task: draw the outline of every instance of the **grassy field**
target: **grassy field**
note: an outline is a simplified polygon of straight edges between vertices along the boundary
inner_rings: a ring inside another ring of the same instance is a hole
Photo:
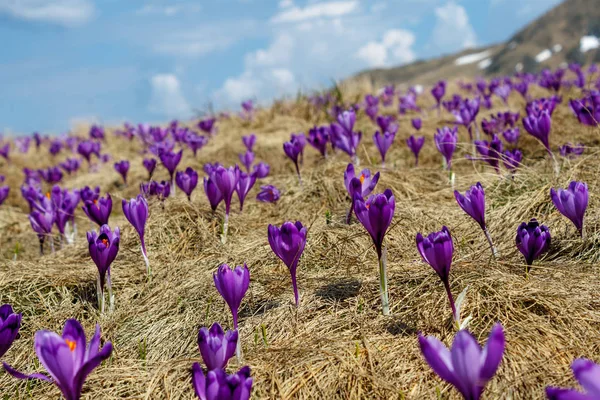
[[[378,290],[377,257],[365,229],[354,219],[350,226],[343,223],[350,203],[342,179],[349,158],[340,152],[325,159],[307,145],[302,167],[303,187],[299,187],[292,163],[283,154],[282,145],[289,135],[329,121],[324,112],[315,110],[304,100],[281,102],[258,112],[251,123],[235,118],[218,120],[219,132],[195,159],[187,149],[178,170],[190,166],[200,171],[206,161],[234,165],[243,149],[241,136],[254,132],[257,136],[256,159],[271,164],[271,175],[256,184],[240,214],[235,201],[226,245],[218,239],[224,206],[212,214],[200,183],[189,202],[181,191],[162,204],[152,203],[145,237],[154,277],[148,282],[137,235],[121,213],[121,199],[134,197],[146,175],[140,143],[108,135],[103,149],[114,158],[94,173],[80,172],[62,181],[66,188],[96,185],[113,196],[114,206],[109,225],[121,227],[121,249],[111,269],[116,305],[114,312],[101,315],[97,309],[95,290],[97,270],[88,253],[85,232],[91,225],[79,207],[77,214],[78,233],[75,244],[39,257],[37,239],[27,219],[28,207],[19,194],[23,167],[40,168],[56,164],[66,156],[64,152],[53,160],[45,148],[22,155],[14,152],[12,163],[0,165],[12,192],[0,211],[0,303],[9,303],[24,316],[20,336],[2,360],[24,372],[42,371],[33,351],[33,334],[40,329],[61,330],[66,318],[79,318],[90,335],[96,322],[102,326],[102,336],[114,344],[113,356],[90,376],[84,388],[85,399],[193,399],[190,365],[201,361],[196,342],[198,329],[216,322],[232,327],[230,312],[214,287],[212,274],[221,263],[248,264],[251,272],[251,286],[241,307],[240,324],[244,362],[252,368],[255,399],[421,399],[458,398],[457,392],[432,373],[420,354],[416,333],[431,334],[449,344],[454,334],[444,288],[435,272],[420,260],[415,243],[416,232],[429,233],[447,225],[454,236],[455,254],[450,283],[455,296],[469,286],[464,314],[474,316],[468,328],[482,343],[496,320],[504,325],[507,341],[505,357],[495,378],[488,384],[485,399],[540,399],[546,385],[575,386],[569,366],[577,356],[600,361],[600,203],[598,130],[580,125],[568,108],[569,92],[554,114],[550,143],[555,150],[567,141],[585,143],[585,155],[575,160],[559,159],[561,173],[557,176],[542,145],[522,130],[523,165],[512,178],[505,170],[500,176],[489,166],[463,158],[473,150],[462,127],[454,165],[457,189],[462,191],[479,181],[486,190],[488,227],[501,256],[494,260],[480,228],[458,207],[432,138],[436,128],[445,125],[449,115],[424,114],[422,132],[426,137],[418,169],[404,141],[413,131],[409,116],[399,116],[400,128],[383,170],[371,137],[377,126],[361,113],[356,125],[364,134],[359,150],[360,166],[382,171],[376,193],[390,187],[396,198],[396,212],[387,239],[391,316],[381,316]],[[302,304],[295,309],[288,270],[272,252],[267,241],[267,225],[300,220],[309,229],[307,245],[297,270]],[[590,202],[585,222],[587,239],[581,240],[572,224],[553,207],[549,194],[550,187],[566,187],[571,180],[581,180],[589,184]],[[551,228],[552,247],[525,278],[525,262],[515,246],[516,227],[534,217]],[[58,389],[47,383],[18,381],[2,371],[0,375],[0,399],[58,399]],[[283,193],[278,205],[259,203],[254,199],[260,183],[276,185]],[[122,159],[131,160],[130,185],[123,187],[111,164]],[[524,112],[524,101],[513,92],[509,109]],[[506,109],[496,98],[495,109],[481,111],[479,118]],[[155,179],[167,179],[167,170],[158,166]],[[428,93],[419,100],[423,108],[431,105]],[[232,359],[230,370],[239,368]],[[14,261],[15,246],[21,249]]]

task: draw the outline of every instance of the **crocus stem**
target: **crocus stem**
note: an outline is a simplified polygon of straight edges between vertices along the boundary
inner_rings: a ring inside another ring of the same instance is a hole
[[[387,278],[386,255],[386,250],[384,247],[382,254],[379,258],[379,271],[380,289],[380,293],[382,305],[382,315],[390,315],[389,305],[388,288]]]
[[[142,241],[141,247],[141,251],[146,265],[148,278],[149,277],[150,277],[152,273],[151,270],[149,260],[147,256],[147,252],[146,251],[144,242]]]
[[[348,211],[346,219],[346,224],[348,224],[349,225],[351,221],[351,217],[353,212],[354,203],[354,199],[352,199],[351,205]]]
[[[498,253],[496,248],[495,248],[493,244],[492,239],[487,229],[488,228],[484,228],[484,233],[492,251],[494,258],[496,258],[498,257]]]
[[[112,292],[112,283],[110,273],[110,268],[107,272],[107,287],[108,291],[109,307],[109,312],[113,312],[114,310],[114,296]]]
[[[44,239],[45,238],[41,237],[39,239],[40,246],[39,247],[40,251],[40,255],[43,256],[43,251]]]
[[[299,182],[299,184],[302,188],[302,181],[300,172],[298,162],[295,163],[296,171],[298,176]]]
[[[454,302],[450,287],[448,280],[447,279],[443,281],[447,294],[447,296],[451,306],[453,318],[458,329],[460,328],[460,317],[457,312],[455,303]]]
[[[221,242],[224,244],[226,243],[227,239],[228,225],[229,217],[229,213],[227,212],[226,211],[223,223],[223,230],[221,238]]]
[[[104,313],[104,296],[103,289],[101,285],[100,275],[98,275],[97,282],[97,293],[98,305],[101,313]]]
[[[55,251],[54,243],[54,239],[52,235],[49,235],[49,239],[51,247],[51,252],[54,253]]]
[[[559,163],[557,159],[554,155],[552,151],[549,149],[548,148],[548,153],[549,153],[552,159],[555,174],[557,177],[560,173],[560,167]]]
[[[175,182],[174,175],[171,175],[171,191],[173,195],[174,197],[176,193],[176,187]]]
[[[415,167],[419,166],[418,165],[418,156],[415,156]]]

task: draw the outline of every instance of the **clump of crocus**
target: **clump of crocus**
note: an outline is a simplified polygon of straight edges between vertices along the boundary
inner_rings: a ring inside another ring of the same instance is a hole
[[[327,156],[327,145],[330,140],[330,134],[329,127],[325,126],[321,126],[319,127],[315,126],[308,131],[308,136],[307,140],[309,144],[313,147],[318,150],[321,155],[326,158]]]
[[[80,400],[83,385],[88,375],[105,360],[109,358],[112,352],[112,342],[106,342],[104,346],[100,349],[100,328],[98,324],[94,334],[86,349],[86,338],[84,330],[80,323],[74,319],[68,319],[66,323],[61,336],[54,332],[43,330],[37,331],[34,338],[34,348],[39,361],[49,373],[51,377],[38,373],[27,375],[22,373],[3,363],[4,367],[9,374],[19,379],[38,379],[55,383],[66,400]]]
[[[379,262],[380,293],[381,297],[383,315],[390,315],[387,279],[386,257],[383,245],[384,238],[393,218],[395,210],[395,199],[390,189],[386,189],[384,193],[372,195],[365,201],[362,196],[355,194],[354,209],[357,218],[361,223],[370,235],[375,246]]]
[[[376,131],[373,137],[374,142],[381,156],[382,162],[382,167],[386,166],[385,165],[385,157],[387,152],[391,146],[395,138],[395,133],[392,133],[385,130],[382,134],[380,131]]]
[[[415,156],[415,166],[418,166],[418,157],[425,140],[425,136],[416,137],[412,134],[407,140],[406,138],[406,143],[409,148],[413,153]]]
[[[115,170],[121,175],[125,184],[127,183],[127,176],[129,169],[130,165],[129,161],[125,160],[115,163],[114,166]]]
[[[225,217],[223,223],[223,231],[221,239],[224,244],[226,241],[228,228],[229,216],[231,205],[232,196],[236,189],[239,178],[239,168],[236,166],[227,168],[219,166],[213,170],[211,174],[211,179],[215,184],[222,196],[222,198],[225,204]]]
[[[255,157],[254,153],[252,151],[248,150],[244,153],[239,154],[239,158],[241,163],[245,167],[247,172],[250,172],[250,170],[254,161]]]
[[[417,248],[424,262],[430,265],[439,276],[445,288],[451,308],[453,318],[455,322],[456,326],[460,328],[460,310],[457,309],[450,289],[449,278],[454,249],[452,237],[447,227],[443,226],[441,231],[430,233],[426,238],[420,233],[417,234],[416,239]]]
[[[146,249],[144,238],[146,221],[148,217],[148,204],[145,198],[140,194],[134,200],[133,198],[128,201],[124,199],[122,201],[122,207],[124,215],[137,232],[139,236],[141,244],[141,250],[147,269],[148,276],[152,275]]]
[[[176,153],[172,151],[168,150],[161,149],[158,153],[158,155],[165,168],[168,170],[170,176],[171,188],[174,193],[175,189],[174,175],[177,167],[182,157],[182,150]]]
[[[253,148],[256,142],[256,136],[255,134],[251,134],[247,136],[242,136],[242,141],[248,152],[252,152],[253,150]]]
[[[293,139],[292,140],[284,143],[283,148],[286,155],[293,161],[298,177],[300,185],[302,185],[302,181],[299,166],[299,158],[302,148],[300,141]]]
[[[199,330],[198,337],[198,346],[204,362],[208,370],[222,369],[225,368],[230,358],[234,355],[238,340],[238,330],[224,332],[222,328],[218,323],[214,323],[210,329],[203,327]]]
[[[567,189],[561,189],[555,190],[553,187],[550,191],[550,196],[553,203],[560,213],[572,221],[582,237],[584,236],[583,229],[583,220],[588,204],[589,197],[587,184],[583,182],[572,181]]]
[[[239,178],[235,189],[240,203],[240,211],[242,211],[245,199],[248,194],[253,187],[257,179],[255,173],[246,173],[239,170]]]
[[[111,265],[118,253],[120,240],[120,231],[117,226],[112,232],[108,225],[103,225],[98,232],[95,231],[87,232],[88,247],[90,256],[96,265],[98,269],[97,292],[98,304],[102,313],[105,311],[105,300],[104,291],[105,283],[108,290],[109,308],[111,312],[114,308],[114,297],[112,293],[112,284],[110,270]]]
[[[350,224],[352,213],[353,212],[355,199],[357,195],[364,198],[372,192],[377,184],[380,176],[379,171],[372,176],[370,170],[366,169],[362,169],[360,176],[356,176],[353,163],[349,163],[344,174],[344,184],[352,202],[346,218],[346,223]]]
[[[419,335],[419,345],[424,358],[432,370],[442,379],[449,383],[457,389],[465,400],[479,400],[487,383],[493,378],[503,357],[505,345],[504,333],[501,324],[496,323],[492,329],[485,347],[482,349],[473,336],[466,330],[460,330],[455,337],[450,350],[439,340],[431,335],[426,337]]]
[[[10,187],[8,186],[0,186],[0,205],[2,205],[8,196],[8,195],[10,191]]]
[[[474,140],[475,147],[477,151],[482,157],[481,159],[491,165],[498,173],[500,172],[499,167],[500,160],[502,157],[503,148],[503,144],[496,134],[493,134],[493,139],[489,142],[485,140]]]
[[[12,306],[8,304],[0,305],[0,358],[6,353],[13,343],[17,336],[21,325],[22,314],[13,312]]]
[[[487,229],[485,221],[485,192],[480,182],[477,182],[477,184],[472,186],[466,191],[464,195],[455,190],[454,193],[456,200],[460,207],[479,224],[485,235],[494,256],[497,257],[497,251],[493,244],[491,237]]]
[[[107,224],[112,210],[112,199],[109,193],[107,193],[106,197],[101,197],[96,200],[86,200],[82,208],[84,212],[88,217],[91,221],[101,226]]]
[[[223,197],[216,184],[214,180],[209,177],[204,177],[203,181],[204,189],[206,195],[211,207],[212,211],[215,212],[217,207],[223,199]]]
[[[275,203],[279,200],[280,196],[280,192],[275,186],[271,185],[265,185],[260,187],[261,191],[257,194],[256,198],[258,201],[270,203]]]
[[[196,187],[198,182],[198,173],[194,170],[189,167],[184,171],[177,171],[175,179],[177,185],[187,196],[189,201],[191,201],[191,195],[193,191]]]
[[[456,127],[452,128],[445,127],[437,129],[437,134],[434,135],[434,140],[437,148],[444,158],[447,170],[450,171],[451,169],[451,163],[453,154],[456,149],[458,138],[458,128]]]
[[[281,229],[273,225],[269,224],[268,229],[268,240],[272,250],[284,263],[288,267],[291,277],[296,306],[299,306],[299,296],[296,275],[298,263],[306,244],[307,230],[300,221],[294,222],[286,222],[282,224]]]
[[[197,397],[201,400],[249,400],[251,395],[253,380],[250,376],[250,368],[247,366],[243,367],[236,373],[229,375],[222,369],[218,369],[207,372],[206,377],[198,363],[194,363],[192,367],[192,383]]]
[[[548,400],[592,400],[600,398],[600,365],[590,360],[582,358],[579,358],[574,361],[571,366],[572,371],[576,379],[587,393],[587,394],[582,393],[574,389],[565,389],[553,387],[546,387],[546,393]]]
[[[540,223],[534,218],[527,223],[521,223],[517,230],[516,241],[517,248],[518,248],[525,258],[527,264],[526,273],[528,272],[535,259],[548,250],[551,242],[550,232],[547,226],[538,224]]]

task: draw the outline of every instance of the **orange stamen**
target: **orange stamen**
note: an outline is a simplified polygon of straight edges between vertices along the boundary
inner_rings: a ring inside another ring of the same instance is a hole
[[[50,192],[48,192],[47,191],[46,196],[49,200],[51,197],[51,196]]]
[[[361,174],[360,178],[359,176],[359,181],[360,179],[361,184],[364,183],[365,178],[364,174]]]
[[[108,247],[109,243],[108,239],[102,239],[101,241],[104,245]]]
[[[68,346],[71,352],[73,352],[76,348],[76,343],[77,342],[66,339],[65,342]]]

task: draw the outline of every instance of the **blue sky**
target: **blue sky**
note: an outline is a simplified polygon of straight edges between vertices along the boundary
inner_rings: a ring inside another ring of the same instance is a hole
[[[243,98],[254,98],[265,103],[275,97],[326,86],[334,79],[339,79],[369,67],[396,65],[503,40],[560,1],[553,0],[195,0],[0,0],[0,36],[3,40],[0,55],[0,131],[10,134],[40,132],[59,133],[84,120],[104,123],[165,121],[172,118],[188,118],[212,105],[218,109],[236,107]]]

